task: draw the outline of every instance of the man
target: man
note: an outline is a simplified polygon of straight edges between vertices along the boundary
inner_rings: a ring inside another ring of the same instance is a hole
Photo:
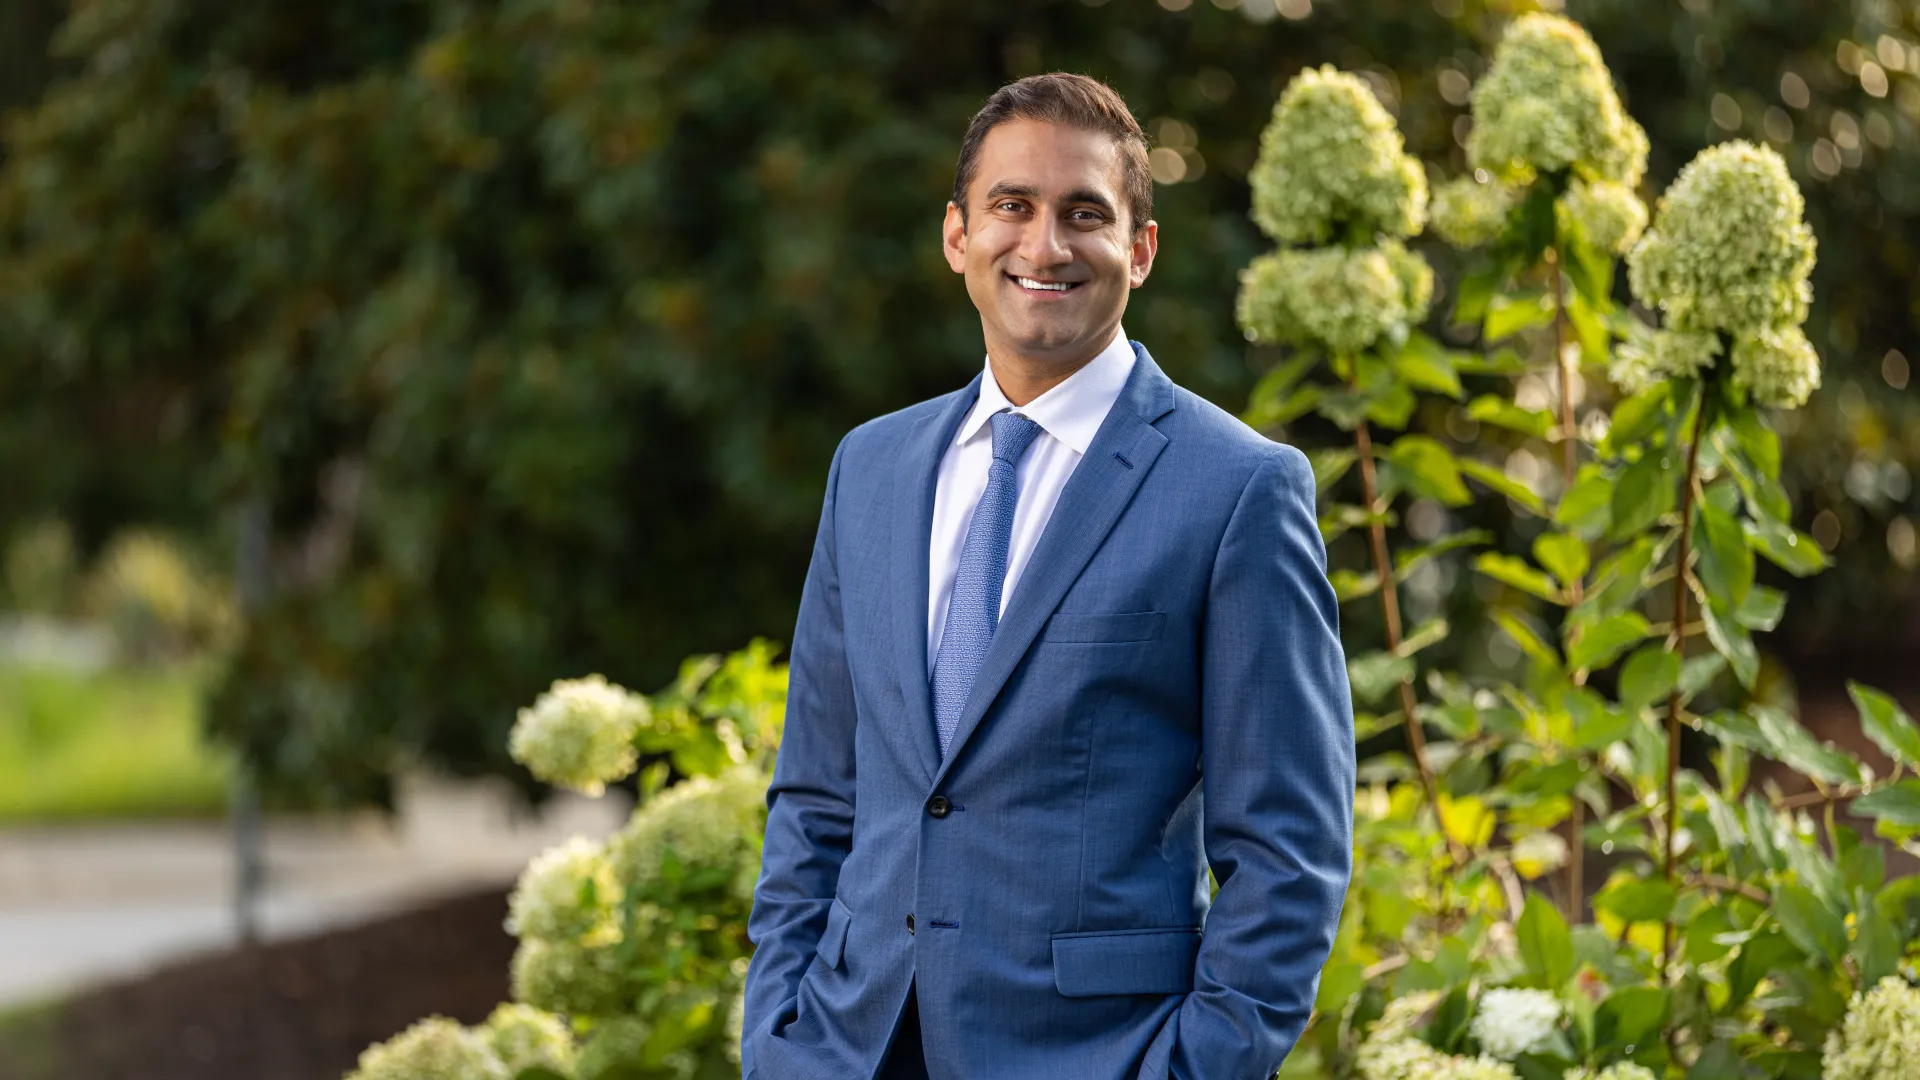
[[[1158,245],[1143,134],[1116,93],[1083,76],[1052,73],[998,90],[967,129],[944,227],[945,254],[980,313],[988,358],[966,388],[858,426],[836,451],[793,644],[784,740],[772,780],[763,866],[748,930],[757,947],[747,978],[742,1050],[745,1080],[1262,1080],[1274,1072],[1306,1024],[1349,878],[1354,763],[1349,692],[1307,460],[1176,385],[1119,328],[1130,290],[1145,283]],[[1209,911],[1208,865],[1220,884]]]

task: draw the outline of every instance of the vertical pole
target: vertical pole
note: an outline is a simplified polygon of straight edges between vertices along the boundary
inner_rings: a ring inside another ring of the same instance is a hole
[[[234,851],[233,908],[236,942],[243,947],[251,947],[259,942],[258,904],[264,881],[264,855],[257,784],[250,765],[243,759],[235,763],[230,780],[229,813]],[[264,498],[254,494],[241,507],[236,549],[236,596],[244,630],[253,620],[266,596],[269,514]]]

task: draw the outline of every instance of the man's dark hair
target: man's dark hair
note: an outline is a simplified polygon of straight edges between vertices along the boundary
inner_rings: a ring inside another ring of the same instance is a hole
[[[1107,135],[1119,145],[1123,169],[1123,195],[1132,232],[1145,225],[1151,217],[1153,191],[1145,135],[1121,97],[1104,83],[1083,75],[1061,72],[1026,77],[999,88],[971,119],[961,145],[952,198],[965,223],[968,214],[967,193],[976,172],[979,149],[989,131],[1000,124],[1018,120],[1030,120],[1067,126]]]

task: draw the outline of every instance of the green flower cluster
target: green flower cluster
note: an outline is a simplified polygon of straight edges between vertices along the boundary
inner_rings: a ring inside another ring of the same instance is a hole
[[[608,844],[608,859],[614,876],[630,896],[669,903],[679,899],[685,882],[720,881],[728,898],[749,905],[761,866],[756,840],[764,831],[766,777],[752,767],[739,767],[713,778],[692,778],[673,786],[647,803]]]
[[[1712,367],[1721,351],[1720,339],[1714,333],[1673,330],[1658,330],[1644,325],[1635,320],[1628,323],[1626,335],[1609,359],[1609,377],[1624,393],[1633,394],[1661,381],[1691,377],[1701,371]]]
[[[1657,1080],[1655,1074],[1645,1066],[1630,1062],[1620,1062],[1599,1070],[1577,1069],[1566,1072],[1563,1080]]]
[[[520,709],[509,742],[509,754],[541,779],[597,797],[604,789],[604,785],[632,773],[638,759],[633,740],[650,715],[647,700],[595,674],[582,679],[558,680],[529,707]]]
[[[1555,210],[1560,231],[1564,234],[1576,231],[1594,248],[1616,255],[1626,254],[1641,236],[1648,219],[1646,207],[1630,187],[1616,182],[1575,177],[1556,201]]]
[[[481,1030],[489,1046],[513,1075],[530,1068],[542,1068],[563,1076],[571,1074],[575,1053],[571,1036],[565,1024],[557,1016],[526,1005],[502,1004],[493,1011]]]
[[[1469,249],[1486,245],[1498,237],[1505,227],[1509,216],[1519,201],[1520,191],[1506,182],[1492,179],[1483,182],[1473,175],[1466,175],[1444,183],[1435,189],[1431,209],[1431,226],[1449,244],[1459,248]]]
[[[512,1074],[483,1035],[443,1016],[432,1016],[418,1022],[386,1042],[373,1045],[360,1054],[357,1068],[347,1076],[347,1080],[508,1080]]]
[[[1423,317],[1432,300],[1433,276],[1427,262],[1395,240],[1384,240],[1374,247],[1354,249],[1340,247],[1283,249],[1257,258],[1242,271],[1236,316],[1251,340],[1309,345],[1320,344],[1336,353],[1360,351],[1383,339],[1403,340],[1409,326]]]
[[[598,1022],[582,1049],[578,1061],[578,1075],[588,1077],[597,1076],[610,1071],[620,1075],[630,1072],[635,1064],[642,1061],[646,1044],[652,1033],[650,1026],[643,1021],[633,1017],[621,1017]]]
[[[1827,1080],[1873,1080],[1920,1075],[1920,991],[1894,976],[1883,977],[1874,988],[1854,995],[1842,1024],[1827,1035],[1822,1062],[1822,1076]]]
[[[508,932],[518,937],[560,940],[583,939],[595,944],[619,940],[620,932],[615,918],[622,891],[602,845],[582,837],[576,837],[535,857],[523,871],[509,899]]]
[[[523,938],[513,958],[511,976],[513,997],[519,1002],[572,1017],[608,1017],[632,1011],[638,990],[619,954],[618,943],[587,945],[575,940]]]
[[[1466,147],[1471,164],[1497,177],[1523,185],[1539,174],[1569,170],[1580,176],[1636,186],[1644,171],[1648,142],[1643,129],[1625,113],[1597,46],[1581,26],[1563,17],[1538,13],[1524,16],[1509,25],[1496,50],[1489,71],[1474,89],[1472,108],[1474,125]]]
[[[1421,229],[1427,196],[1426,181],[1418,162],[1404,152],[1403,139],[1393,120],[1361,78],[1326,66],[1301,72],[1283,92],[1262,135],[1260,153],[1250,173],[1253,220],[1281,245],[1323,244],[1351,234],[1409,237]]]
[[[1756,402],[1779,407],[1798,407],[1820,382],[1819,360],[1800,328],[1811,299],[1810,277],[1815,255],[1815,239],[1803,219],[1804,201],[1777,152],[1738,140],[1706,149],[1688,164],[1660,201],[1653,226],[1628,255],[1629,281],[1636,298],[1663,311],[1666,331],[1731,336],[1734,383],[1747,388]]]

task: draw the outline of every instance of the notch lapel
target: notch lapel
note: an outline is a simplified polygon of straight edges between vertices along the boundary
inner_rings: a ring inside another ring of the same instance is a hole
[[[1108,535],[1169,440],[1152,423],[1174,407],[1173,385],[1138,342],[1131,342],[1137,359],[1126,383],[1060,495],[993,636],[944,759],[940,760],[931,785],[936,790],[1040,629]],[[927,574],[925,549],[931,510],[929,495],[927,524],[921,528],[920,577],[920,656],[924,675]]]
[[[940,756],[932,709],[927,651],[931,521],[939,466],[959,425],[977,398],[982,375],[978,374],[941,409],[918,419],[903,441],[894,467],[891,564],[892,616],[898,679],[906,708],[904,720],[908,737],[920,761],[924,780],[930,781],[939,765]]]

